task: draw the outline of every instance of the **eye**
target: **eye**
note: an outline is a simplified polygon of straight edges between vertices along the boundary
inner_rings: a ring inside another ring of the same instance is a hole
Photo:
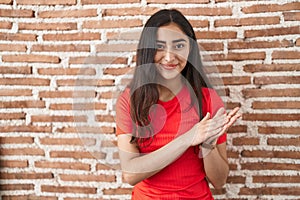
[[[179,43],[175,45],[175,49],[179,50],[185,47],[185,44],[183,43]]]
[[[166,47],[162,44],[156,44],[156,49],[158,50],[162,50]]]

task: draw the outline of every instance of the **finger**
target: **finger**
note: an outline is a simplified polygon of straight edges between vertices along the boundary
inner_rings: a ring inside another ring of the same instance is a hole
[[[241,117],[241,114],[238,114],[234,115],[234,116],[230,118],[230,120],[227,124],[228,128],[232,126],[237,120],[237,119]]]
[[[210,119],[210,114],[209,111],[201,121],[206,121]]]
[[[241,108],[237,107],[235,108],[226,115],[229,117],[231,117],[235,115],[240,109]]]

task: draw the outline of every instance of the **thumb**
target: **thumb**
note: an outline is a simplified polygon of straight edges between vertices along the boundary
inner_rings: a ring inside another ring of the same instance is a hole
[[[204,121],[210,119],[210,115],[209,111],[206,115],[201,121]]]

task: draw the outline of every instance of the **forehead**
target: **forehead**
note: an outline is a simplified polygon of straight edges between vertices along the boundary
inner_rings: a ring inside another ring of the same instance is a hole
[[[157,38],[158,40],[169,41],[176,39],[183,39],[187,40],[188,38],[188,36],[181,30],[177,24],[173,23],[167,25],[159,27],[157,33]]]

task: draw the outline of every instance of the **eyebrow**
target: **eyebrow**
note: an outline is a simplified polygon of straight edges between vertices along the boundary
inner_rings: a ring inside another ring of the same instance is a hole
[[[188,42],[184,39],[176,39],[178,40],[173,40],[172,43],[184,42]],[[166,44],[166,41],[156,40],[159,44],[160,43]]]

